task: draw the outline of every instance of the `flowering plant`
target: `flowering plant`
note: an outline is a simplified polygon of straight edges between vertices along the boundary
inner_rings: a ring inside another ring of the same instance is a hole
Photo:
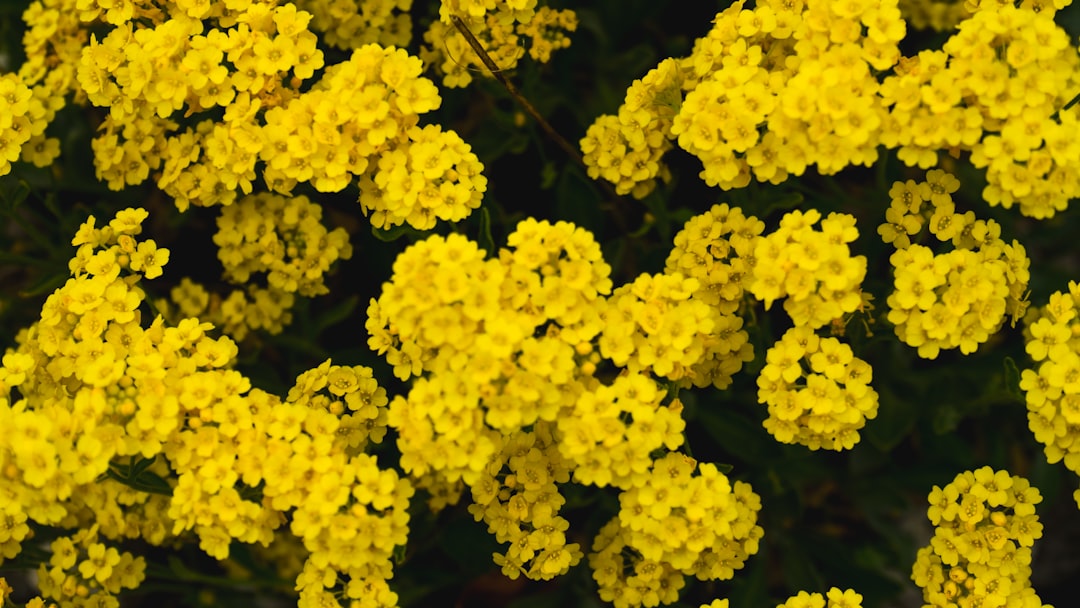
[[[1078,565],[1065,538],[1080,527],[1080,292],[1072,199],[1080,195],[1080,61],[1069,0],[757,0],[675,7],[636,0],[575,3],[514,0],[22,0],[0,14],[0,278],[0,608],[278,603],[302,606],[532,606],[865,608],[910,605],[971,608],[1067,606]]]

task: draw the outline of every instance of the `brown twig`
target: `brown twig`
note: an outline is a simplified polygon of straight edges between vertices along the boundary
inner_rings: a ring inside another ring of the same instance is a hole
[[[484,65],[492,74],[522,106],[525,110],[540,126],[545,133],[557,144],[578,164],[583,168],[588,169],[579,151],[556,131],[535,108],[516,88],[490,56],[468,27],[458,16],[452,15],[450,19],[456,28],[464,37]]]
[[[505,75],[502,69],[497,65],[465,23],[457,15],[451,15],[450,19],[455,27],[463,36],[485,66],[492,74],[522,106],[525,110],[540,126],[545,133],[550,138],[561,148],[588,174],[588,168],[579,150],[558,133],[535,108],[517,89]],[[610,183],[603,179],[595,180],[613,202],[622,198]],[[622,228],[626,228],[625,221],[616,208],[615,218]]]

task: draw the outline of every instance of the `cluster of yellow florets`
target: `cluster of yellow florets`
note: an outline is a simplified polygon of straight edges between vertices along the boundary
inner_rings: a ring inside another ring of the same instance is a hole
[[[959,348],[965,354],[973,352],[1003,325],[1006,314],[1018,319],[1023,313],[1029,274],[1025,249],[1017,240],[1008,245],[1000,238],[1001,228],[994,220],[977,220],[973,212],[957,213],[951,194],[960,186],[956,177],[939,170],[927,172],[926,182],[896,182],[890,192],[892,200],[884,222],[878,231],[886,242],[891,242],[897,249],[890,258],[894,271],[894,292],[888,297],[889,321],[894,324],[896,334],[904,343],[917,348],[920,357],[935,358],[941,349]],[[925,226],[940,243],[952,243],[952,250],[938,254],[929,246],[911,243],[910,238],[920,233]]]
[[[803,444],[813,449],[850,450],[859,440],[858,431],[877,413],[877,394],[870,386],[871,366],[854,356],[851,348],[834,338],[820,338],[815,331],[863,308],[867,302],[861,287],[866,271],[866,257],[851,255],[849,245],[858,235],[853,216],[833,213],[821,221],[820,230],[813,228],[822,216],[815,210],[790,212],[783,217],[777,230],[757,239],[754,246],[752,280],[748,290],[768,308],[776,299],[785,298],[784,308],[795,324],[766,353],[766,363],[757,380],[759,402],[768,406],[769,415],[763,425],[779,442]]]
[[[60,606],[77,605],[89,605],[112,608],[118,608],[120,604],[117,595],[125,589],[136,589],[145,578],[146,563],[144,558],[99,542],[96,526],[82,529],[70,536],[60,536],[50,543],[51,554],[47,562],[42,562],[37,571],[38,586],[42,597],[58,602]]]
[[[767,404],[769,416],[763,423],[767,431],[782,443],[799,443],[813,449],[843,450],[852,448],[859,440],[859,429],[876,416],[878,408],[878,395],[869,385],[873,371],[866,362],[853,356],[851,348],[834,338],[820,338],[809,327],[797,326],[786,332],[766,354],[766,363],[757,380],[759,402]]]
[[[488,181],[481,173],[483,167],[469,146],[453,131],[443,131],[438,125],[428,125],[422,128],[415,126],[409,129],[395,147],[383,153],[374,161],[371,171],[360,179],[360,204],[365,213],[370,213],[371,224],[379,228],[388,228],[405,223],[419,230],[431,230],[439,219],[454,222],[462,220],[480,205]]]
[[[635,111],[637,120],[625,120],[623,115],[635,86],[641,90],[643,81],[634,83],[617,120],[607,115],[598,119],[582,142],[591,173],[616,183],[618,192],[644,196],[667,171],[659,159],[673,140],[703,162],[702,178],[709,184],[729,188],[745,186],[751,178],[777,183],[815,163],[822,173],[834,173],[851,163],[870,165],[876,158],[886,108],[877,95],[878,83],[873,72],[889,69],[900,56],[897,45],[906,30],[895,3],[808,1],[804,2],[758,2],[752,10],[739,1],[717,15],[710,33],[696,41],[691,55],[678,60],[666,59],[651,74],[662,86],[644,89],[646,108]],[[626,146],[633,141],[649,145]]]
[[[1020,387],[1025,391],[1029,426],[1035,437],[1042,444],[1048,461],[1054,463],[1063,460],[1068,469],[1080,475],[1080,397],[1080,320],[1077,315],[1080,302],[1080,283],[1070,281],[1067,292],[1056,292],[1050,296],[1048,304],[1032,313],[1025,330],[1026,350],[1036,364],[1036,368],[1022,370]],[[1080,489],[1073,495],[1080,506]]]
[[[718,315],[716,310],[691,296],[701,287],[699,280],[676,274],[639,275],[633,283],[621,286],[612,293],[604,317],[604,329],[599,342],[601,354],[619,366],[634,372],[645,370],[659,377],[677,381],[694,377],[693,367],[704,358],[710,336],[717,332]]]
[[[553,52],[570,46],[570,39],[567,33],[575,31],[578,25],[576,13],[569,9],[555,9],[545,6],[537,7],[537,0],[443,0],[440,9],[440,20],[434,21],[423,35],[426,44],[420,52],[425,64],[437,67],[442,74],[443,85],[450,88],[467,86],[476,74],[490,75],[489,69],[477,54],[469,42],[453,23],[452,18],[459,19],[470,31],[500,71],[513,70],[526,53],[534,60],[544,64],[549,61]]]
[[[753,216],[744,216],[741,209],[725,204],[713,206],[708,212],[692,217],[674,237],[674,245],[666,260],[665,275],[681,274],[698,281],[698,287],[690,297],[707,305],[712,310],[713,330],[704,340],[705,354],[691,369],[687,379],[696,387],[714,386],[721,389],[729,387],[733,375],[741,369],[743,363],[753,360],[753,352],[742,318],[736,314],[743,306],[746,287],[752,280],[755,247],[765,224]]]
[[[406,249],[394,263],[394,276],[368,310],[369,345],[384,355],[403,381],[416,376],[407,395],[391,401],[388,424],[397,430],[402,467],[432,492],[438,506],[455,498],[454,484],[462,480],[475,500],[470,509],[508,549],[494,558],[506,574],[544,580],[562,573],[582,557],[578,546],[566,541],[567,523],[557,513],[563,502],[557,486],[569,480],[600,487],[613,486],[636,497],[657,473],[657,454],[678,449],[683,443],[682,404],[657,379],[688,380],[696,367],[736,371],[750,352],[738,318],[693,297],[703,289],[697,279],[675,274],[644,275],[612,293],[609,268],[591,234],[570,224],[522,221],[495,258],[487,258],[476,244],[459,235],[431,237]],[[684,517],[713,532],[690,561],[666,552],[647,558],[661,572],[658,559],[675,564],[665,602],[673,601],[685,572],[704,578],[728,577],[756,547],[755,499],[747,486],[736,485],[734,502],[720,508],[730,526],[733,517],[747,523],[731,535],[718,531],[691,508]],[[730,237],[742,251],[760,230],[760,223],[728,208],[708,217],[709,230],[682,239],[688,253],[706,247],[720,269],[734,259],[724,247]],[[714,484],[717,492],[732,492],[726,479],[709,464],[690,482],[695,462],[686,472],[685,485]],[[596,375],[603,358],[624,370],[613,379]],[[719,273],[711,277],[715,297],[742,298],[724,288]],[[644,537],[633,537],[639,551],[651,552]],[[713,234],[713,223],[730,216],[731,222]],[[645,513],[625,529],[638,532]],[[678,496],[709,492],[682,488]]]
[[[373,43],[386,47],[390,46],[405,47],[411,42],[413,23],[409,12],[413,5],[413,0],[294,0],[297,7],[312,14],[311,29],[322,34],[321,39],[328,45],[345,49],[352,49]]]
[[[1052,3],[968,2],[964,6],[973,11],[941,49],[924,51],[915,57],[901,57],[897,44],[907,29],[895,2],[758,2],[752,10],[739,1],[717,15],[711,32],[696,41],[692,55],[678,60],[666,59],[644,79],[633,84],[618,116],[600,116],[580,143],[591,175],[613,182],[618,192],[644,196],[667,171],[661,159],[672,139],[703,162],[702,179],[726,189],[745,186],[752,179],[778,183],[814,164],[822,174],[832,174],[851,164],[869,165],[877,159],[879,146],[897,149],[902,162],[927,168],[937,163],[940,151],[969,151],[975,167],[986,167],[989,184],[982,194],[990,204],[1018,205],[1025,215],[1048,218],[1080,194],[1080,148],[1069,134],[1076,130],[1080,108],[1064,108],[1080,85],[1080,60],[1068,43],[1066,31],[1054,23]],[[632,118],[627,111],[633,98],[647,102]],[[651,78],[661,86],[644,86]]]
[[[387,357],[399,378],[417,377],[406,397],[396,397],[390,405],[389,422],[398,432],[402,467],[413,476],[437,475],[450,483],[462,480],[470,487],[475,502],[471,510],[509,549],[495,558],[507,574],[544,580],[563,573],[582,558],[576,545],[565,543],[566,522],[556,514],[563,501],[555,484],[568,481],[570,461],[555,437],[564,420],[559,415],[583,390],[581,366],[596,368],[591,344],[601,327],[595,304],[610,291],[609,267],[603,262],[598,245],[587,232],[563,222],[554,225],[532,220],[521,223],[497,258],[487,259],[476,244],[460,236],[432,237],[407,249],[394,263],[394,276],[368,310],[369,344]]]
[[[313,605],[336,594],[380,606],[397,603],[387,584],[394,547],[405,543],[411,485],[391,470],[383,470],[363,449],[385,435],[387,398],[368,368],[324,365],[301,375],[285,400],[252,387],[248,379],[230,368],[238,350],[230,338],[209,338],[211,325],[190,317],[168,326],[160,316],[144,328],[140,309],[145,297],[138,280],[160,275],[169,253],[149,240],[137,240],[146,211],[128,208],[99,229],[91,217],[72,240],[80,249],[70,265],[73,277],[46,300],[39,321],[19,336],[20,347],[5,354],[0,367],[0,424],[15,432],[0,435],[0,510],[10,522],[0,548],[7,559],[19,554],[30,524],[84,529],[112,540],[138,537],[153,545],[194,537],[206,553],[225,560],[232,542],[269,544],[284,523],[301,539],[308,558],[298,582],[302,605]],[[42,592],[60,599],[136,586],[141,578],[139,565],[92,539],[74,575],[68,562],[82,553],[54,547],[58,562],[41,573]]]
[[[280,334],[292,321],[292,309],[296,300],[295,294],[272,288],[264,288],[253,284],[246,287],[234,289],[225,296],[209,291],[203,286],[186,277],[170,291],[170,300],[161,299],[155,304],[166,318],[177,321],[186,317],[197,317],[212,324],[224,334],[238,341],[242,341],[253,331],[264,331],[269,334]]]
[[[580,144],[590,177],[604,179],[614,184],[618,195],[631,194],[636,198],[642,198],[655,188],[657,179],[670,180],[670,172],[660,159],[672,147],[671,136],[672,121],[681,101],[681,77],[676,60],[668,59],[649,72],[644,78],[634,81],[616,115],[602,115],[590,126]]]
[[[984,467],[974,471],[965,471],[943,488],[935,486],[929,496],[928,518],[935,528],[931,544],[919,549],[911,578],[922,589],[924,602],[933,607],[968,606],[1018,606],[1040,608],[1042,603],[1030,584],[1031,547],[1042,534],[1042,527],[1034,508],[1042,499],[1040,492],[1021,477]]]
[[[401,380],[427,373],[413,384],[408,396],[396,398],[391,406],[391,424],[399,429],[403,469],[421,476],[429,469],[443,472],[449,478],[472,482],[502,445],[501,433],[512,433],[539,420],[554,421],[567,393],[575,392],[580,363],[592,352],[591,343],[602,327],[595,303],[610,291],[609,268],[590,234],[565,222],[555,223],[523,221],[507,241],[513,249],[502,249],[497,259],[486,259],[476,244],[460,235],[429,238],[407,249],[394,263],[394,276],[368,310],[369,345],[385,356]]]
[[[817,329],[846,314],[856,311],[863,303],[861,285],[866,273],[866,257],[852,256],[848,245],[858,237],[854,216],[834,213],[822,220],[819,231],[814,226],[822,217],[818,211],[812,209],[806,212],[794,211],[784,215],[778,228],[757,241],[754,251],[753,281],[749,288],[754,297],[764,302],[767,309],[778,299],[785,298],[784,308],[796,325]]]
[[[1064,209],[1069,199],[1080,196],[1080,148],[1072,136],[1077,124],[1077,109],[1062,110],[1080,87],[1080,58],[1070,44],[1068,33],[1054,22],[1055,2],[1025,3],[1018,8],[1010,2],[987,1],[966,3],[974,10],[972,17],[963,21],[941,50],[925,51],[898,64],[895,75],[884,79],[880,94],[890,108],[887,132],[882,141],[887,147],[899,147],[899,157],[908,164],[928,168],[937,164],[939,150],[970,150],[973,165],[986,168],[988,184],[982,195],[989,204],[1010,207],[1018,202],[1022,214],[1038,218],[1047,217]]]
[[[44,132],[56,109],[47,98],[44,87],[35,87],[31,89],[20,76],[13,74],[2,74],[0,78],[0,101],[5,109],[0,116],[0,176],[10,172],[11,163],[21,159],[32,163],[40,167],[48,166],[59,154],[59,139],[46,137]]]
[[[521,431],[508,436],[498,455],[492,459],[479,478],[471,486],[472,504],[467,508],[478,521],[483,520],[498,542],[509,544],[506,553],[494,555],[494,561],[511,580],[523,574],[532,580],[548,580],[564,573],[579,562],[583,555],[578,543],[567,543],[568,521],[558,513],[565,501],[556,484],[568,482],[570,465],[560,454],[552,423],[540,422],[530,431]]]
[[[328,292],[322,277],[338,259],[350,259],[353,250],[343,227],[328,232],[321,222],[322,208],[314,204],[305,196],[286,197],[264,192],[248,196],[222,210],[217,220],[218,229],[213,238],[218,248],[218,258],[224,266],[223,278],[240,286],[250,281],[253,275],[265,275],[265,280],[274,291],[311,296],[324,294]]]
[[[658,460],[633,486],[620,494],[619,515],[603,527],[594,541],[589,560],[602,599],[620,608],[669,604],[677,600],[679,591],[685,584],[684,576],[695,576],[702,580],[727,580],[742,567],[748,557],[756,553],[764,531],[756,524],[761,499],[744,483],[736,481],[733,487],[715,465],[702,463],[682,454],[673,452]]]
[[[576,482],[603,487],[610,485],[624,490],[635,486],[653,462],[652,454],[661,449],[675,450],[683,444],[684,423],[681,401],[667,399],[667,392],[651,378],[641,374],[631,373],[618,376],[610,385],[597,384],[581,392],[559,417],[557,422],[560,433],[559,449],[562,455],[573,464],[573,475]]]
[[[288,195],[297,184],[306,181],[322,192],[339,191],[358,180],[373,190],[361,203],[379,228],[407,222],[422,230],[432,227],[436,219],[460,220],[477,207],[486,185],[476,158],[456,134],[433,127],[416,129],[420,115],[437,108],[441,100],[433,83],[421,76],[422,62],[399,49],[369,44],[356,49],[346,61],[327,67],[309,25],[313,15],[289,3],[250,0],[238,2],[139,3],[81,2],[69,7],[83,22],[72,25],[53,8],[28,10],[30,33],[25,44],[41,46],[40,38],[62,24],[67,38],[76,38],[104,20],[106,27],[75,48],[59,43],[50,62],[58,64],[62,74],[40,85],[42,100],[69,92],[109,111],[92,143],[98,177],[115,190],[152,179],[183,209],[190,205],[231,204],[240,193],[250,194],[260,178],[270,190]],[[55,144],[42,141],[38,157],[53,159]],[[397,164],[408,176],[404,181],[390,170]],[[324,70],[317,82],[309,83],[318,70]],[[47,114],[36,132],[44,130]]]
[[[963,0],[899,0],[898,4],[906,23],[911,27],[917,29],[925,29],[929,28],[940,32],[951,31],[963,20],[971,17],[971,12],[968,8],[968,4],[976,4]]]

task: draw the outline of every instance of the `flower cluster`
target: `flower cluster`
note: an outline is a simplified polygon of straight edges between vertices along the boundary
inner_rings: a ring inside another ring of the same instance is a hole
[[[465,38],[451,21],[452,17],[460,19],[478,41],[499,70],[506,71],[514,69],[526,53],[536,62],[547,63],[554,51],[570,46],[569,32],[574,32],[578,25],[576,13],[569,9],[555,9],[545,6],[537,7],[537,0],[444,0],[440,7],[440,19],[433,22],[423,36],[426,45],[420,51],[426,65],[435,66],[441,72],[443,85],[450,88],[464,87],[472,82],[474,74],[489,74],[488,69]]]
[[[705,354],[690,370],[689,381],[696,387],[714,386],[721,389],[729,387],[733,375],[741,369],[743,363],[753,360],[753,352],[741,317],[736,314],[743,306],[746,287],[752,280],[755,247],[765,224],[753,216],[744,216],[741,209],[724,204],[715,205],[708,211],[691,218],[674,237],[674,245],[666,260],[665,275],[681,274],[698,281],[698,287],[691,295],[691,299],[703,302],[712,310],[713,332],[704,338]]]
[[[753,281],[749,288],[754,297],[764,302],[767,310],[775,300],[785,298],[784,308],[796,325],[817,329],[846,314],[856,311],[863,303],[861,285],[866,273],[866,257],[852,256],[849,246],[859,235],[852,215],[832,213],[821,221],[820,230],[814,228],[822,214],[812,209],[805,212],[793,211],[784,215],[777,229],[758,240],[754,252]]]
[[[321,222],[322,208],[310,201],[306,196],[286,197],[268,193],[248,195],[235,204],[223,208],[217,219],[218,229],[213,238],[218,248],[218,258],[224,266],[224,279],[239,285],[247,284],[254,274],[265,273],[265,279],[272,291],[312,296],[324,294],[328,291],[323,282],[323,276],[338,259],[350,259],[352,251],[346,231],[341,227],[328,232]]]
[[[157,301],[156,305],[166,318],[177,321],[182,318],[196,317],[212,324],[224,334],[238,341],[243,341],[250,332],[263,330],[269,334],[280,334],[292,321],[292,310],[296,299],[295,294],[272,288],[263,288],[253,284],[246,287],[233,289],[225,298],[186,277],[170,291],[170,298]]]
[[[1042,527],[1034,508],[1042,499],[1041,494],[1022,477],[1012,476],[1006,471],[984,467],[973,471],[964,471],[943,488],[935,486],[929,496],[928,518],[935,528],[931,543],[918,551],[911,578],[922,589],[924,602],[931,607],[963,606],[1028,606],[1041,607],[1042,603],[1030,584],[1031,546],[1042,534]]]
[[[603,527],[594,541],[589,560],[602,599],[620,608],[674,603],[678,598],[678,592],[685,584],[684,576],[695,576],[702,580],[727,580],[742,567],[749,556],[756,553],[764,531],[756,524],[761,499],[744,482],[731,483],[713,464],[698,462],[683,454],[672,452],[654,462],[649,472],[633,487],[620,493],[619,515]]]
[[[1037,441],[1043,444],[1047,459],[1051,464],[1062,460],[1069,470],[1080,475],[1080,431],[1080,332],[1080,323],[1077,313],[1080,308],[1080,283],[1070,281],[1067,291],[1052,294],[1047,305],[1032,312],[1025,327],[1026,350],[1036,364],[1035,368],[1022,370],[1020,388],[1025,392],[1029,425]],[[1080,489],[1073,495],[1080,506]]]
[[[674,245],[666,260],[665,273],[677,272],[699,281],[699,287],[693,296],[724,314],[733,314],[741,309],[747,287],[752,281],[754,267],[756,263],[755,250],[765,226],[763,222],[754,216],[745,216],[740,208],[723,203],[712,206],[709,211],[690,218],[674,237]]]
[[[726,189],[745,186],[751,178],[777,183],[815,164],[822,173],[834,173],[851,163],[868,165],[876,160],[886,108],[877,94],[879,84],[873,73],[889,69],[901,57],[897,45],[906,30],[895,3],[841,3],[810,0],[805,2],[758,2],[752,10],[739,1],[717,15],[710,33],[696,41],[691,55],[677,60],[665,59],[646,79],[654,78],[659,86],[647,87],[644,80],[633,84],[617,121],[611,116],[600,116],[581,144],[592,173],[616,183],[618,192],[644,196],[667,171],[659,159],[672,140],[703,161],[702,179]],[[633,105],[632,92],[650,107],[633,111],[638,120],[623,120],[624,109]],[[623,142],[636,141],[650,144],[631,148]],[[640,159],[623,160],[632,153]]]
[[[433,236],[412,246],[395,259],[392,279],[368,308],[369,345],[387,359],[400,379],[424,375],[413,384],[408,396],[395,398],[391,406],[391,425],[398,429],[403,469],[419,476],[432,469],[450,478],[473,482],[500,448],[502,433],[512,433],[539,420],[553,421],[569,395],[578,392],[579,365],[593,353],[591,343],[602,327],[596,303],[611,290],[610,267],[604,262],[598,245],[589,233],[564,222],[553,224],[527,219],[507,238],[511,249],[500,250],[498,258],[486,259],[476,244],[460,235]]]
[[[411,40],[413,24],[409,11],[412,7],[412,0],[294,0],[297,7],[312,14],[310,25],[311,29],[321,34],[321,39],[328,45],[345,49],[353,49],[373,43],[385,46],[407,47]]]
[[[168,325],[160,315],[145,328],[140,309],[145,297],[138,280],[158,276],[170,253],[150,240],[137,240],[147,211],[127,208],[101,228],[90,217],[72,240],[80,248],[70,264],[73,277],[46,300],[39,322],[20,334],[20,347],[5,354],[0,369],[0,425],[16,431],[0,436],[0,511],[10,523],[0,546],[6,558],[18,555],[30,524],[86,529],[112,540],[138,537],[154,545],[195,538],[204,552],[225,560],[232,542],[270,544],[283,523],[302,541],[307,559],[297,580],[302,605],[312,605],[338,594],[375,606],[394,606],[397,597],[388,588],[393,547],[405,543],[411,485],[392,470],[382,470],[364,448],[383,439],[387,421],[387,398],[368,368],[335,366],[328,362],[301,375],[285,400],[254,388],[246,377],[230,368],[238,350],[230,338],[209,338],[210,324],[189,317]],[[59,598],[83,597],[95,588],[110,594],[139,583],[141,564],[94,540],[75,542],[86,551],[77,575],[70,571],[81,553],[67,545],[54,546],[55,565],[41,576],[43,592]]]
[[[1006,314],[1015,319],[1023,314],[1030,264],[1024,248],[1016,239],[1010,245],[1001,240],[1001,226],[992,220],[977,220],[974,212],[958,213],[951,194],[960,186],[955,177],[940,170],[930,170],[924,182],[896,182],[890,191],[891,203],[884,223],[877,230],[884,240],[898,247],[889,259],[894,271],[894,290],[887,300],[890,310],[887,318],[895,327],[895,333],[904,343],[917,348],[921,358],[936,358],[940,350],[958,348],[965,354],[973,352],[1003,325]],[[936,254],[930,246],[911,243],[910,238],[920,233],[926,226],[937,242],[952,244],[951,251]]]
[[[610,385],[596,385],[578,394],[569,410],[560,415],[557,423],[560,431],[559,451],[573,466],[573,475],[576,482],[603,487],[609,485],[627,490],[641,483],[653,461],[652,454],[664,448],[674,450],[682,446],[685,423],[682,417],[682,404],[677,400],[666,400],[667,394],[651,377],[637,373],[619,375]]]
[[[1080,61],[1065,30],[1054,22],[1055,7],[1068,2],[1025,3],[1017,8],[1012,2],[985,1],[964,3],[975,9],[971,18],[962,21],[940,50],[928,50],[898,63],[895,75],[883,79],[880,96],[890,108],[882,143],[889,147],[899,147],[899,157],[910,165],[929,168],[937,164],[939,150],[970,151],[973,165],[986,168],[987,185],[982,196],[989,204],[1010,207],[1017,203],[1022,214],[1038,218],[1048,217],[1064,209],[1069,199],[1080,196],[1077,177],[1080,170],[1080,150],[1071,134],[1077,125],[1077,109],[1062,110],[1080,87]]]
[[[1079,194],[1080,148],[1068,134],[1075,130],[1080,110],[1068,103],[1080,86],[1080,59],[1069,44],[1066,31],[1054,23],[1055,3],[966,2],[963,6],[974,11],[939,50],[926,50],[913,57],[901,57],[898,44],[907,29],[896,2],[759,2],[750,10],[738,1],[716,16],[711,32],[696,41],[690,57],[664,60],[641,81],[634,81],[618,114],[598,117],[581,142],[590,175],[612,181],[620,194],[646,195],[668,171],[661,158],[672,140],[703,161],[702,179],[725,189],[745,186],[752,179],[777,183],[814,165],[826,175],[853,164],[871,165],[878,157],[878,146],[896,150],[904,163],[929,168],[937,163],[941,151],[968,152],[974,166],[986,169],[985,201],[1009,207],[1017,203],[1023,214],[1039,218],[1052,216]],[[634,111],[638,100],[645,100],[647,108]]]
[[[360,179],[361,194],[359,200],[363,211],[370,214],[371,223],[378,228],[388,228],[406,223],[419,230],[431,230],[438,220],[456,222],[465,218],[479,206],[488,181],[481,173],[482,166],[468,144],[453,131],[443,131],[438,125],[428,125],[422,128],[415,126],[407,130],[396,146],[382,153],[373,163],[371,171]]]
[[[952,31],[962,21],[970,17],[971,13],[968,7],[969,3],[961,0],[899,0],[898,4],[906,23],[914,29],[931,29],[941,32]]]
[[[110,26],[100,40],[94,35],[78,56],[76,91],[91,103],[109,110],[93,143],[97,176],[115,190],[151,179],[183,210],[190,205],[229,205],[241,194],[251,194],[259,178],[272,191],[288,195],[298,183],[306,182],[323,192],[337,192],[354,183],[361,183],[363,210],[373,213],[376,226],[387,227],[405,222],[427,230],[439,219],[460,220],[478,206],[486,184],[479,161],[457,134],[437,127],[418,128],[419,116],[438,107],[441,101],[434,83],[421,76],[422,62],[401,49],[370,44],[357,47],[345,61],[327,67],[309,25],[313,15],[293,5],[252,2],[167,4],[152,9],[118,10],[110,3],[91,2],[81,14],[84,30],[103,18]],[[320,5],[323,26],[327,15],[337,10]],[[59,59],[71,61],[70,52]]]
[[[866,362],[853,356],[851,348],[834,338],[821,338],[806,326],[797,326],[788,330],[766,354],[766,363],[757,380],[759,402],[767,404],[769,415],[763,424],[767,431],[782,443],[799,443],[813,450],[824,448],[838,451],[852,448],[860,439],[858,430],[877,415],[878,395],[869,385],[873,371]]]
[[[657,185],[657,179],[670,180],[670,172],[661,161],[662,156],[674,146],[670,141],[673,118],[681,101],[681,78],[677,62],[671,58],[662,62],[642,79],[634,81],[616,115],[601,115],[588,129],[580,143],[589,177],[604,179],[614,184],[616,192],[621,195],[629,194],[640,199],[650,193]]]
[[[5,110],[0,116],[0,176],[10,172],[12,162],[22,159],[40,167],[48,166],[59,154],[59,140],[45,136],[45,129],[57,111],[44,86],[30,87],[21,76],[3,73],[0,77],[0,100]]]
[[[862,602],[862,596],[851,589],[842,590],[834,586],[823,595],[819,593],[808,593],[801,590],[797,595],[790,598],[776,608],[861,608]]]
[[[599,341],[600,353],[615,364],[632,372],[648,371],[656,376],[675,381],[688,380],[699,377],[694,367],[704,360],[707,349],[713,356],[720,355],[717,346],[735,363],[741,367],[740,354],[752,356],[745,332],[740,332],[741,322],[722,317],[718,310],[691,296],[701,288],[699,280],[676,274],[639,275],[632,283],[621,286],[612,293],[604,316],[604,328]],[[726,328],[730,339],[721,345],[716,336]]]
[[[499,543],[509,543],[505,554],[494,554],[494,561],[511,580],[523,574],[532,580],[547,580],[564,573],[579,562],[583,555],[577,543],[567,543],[566,533],[570,523],[557,513],[565,501],[556,484],[569,481],[569,463],[560,455],[552,423],[539,422],[532,431],[519,431],[508,436],[498,455],[492,459],[478,480],[471,485],[472,504],[467,508],[478,521],[483,520]]]
[[[474,500],[470,510],[508,549],[494,558],[507,575],[544,579],[560,574],[582,557],[577,546],[566,541],[567,522],[557,514],[563,502],[557,485],[571,480],[600,487],[613,486],[632,495],[663,482],[656,455],[683,446],[682,402],[660,385],[660,378],[689,380],[698,366],[712,374],[737,371],[750,352],[739,318],[693,297],[704,289],[698,280],[677,274],[644,275],[612,292],[608,266],[591,234],[566,222],[551,224],[530,219],[520,222],[496,257],[487,258],[476,244],[459,235],[433,236],[408,248],[394,262],[394,276],[368,308],[369,346],[383,354],[401,380],[414,379],[407,395],[391,401],[388,422],[397,431],[403,469],[437,494],[436,505],[455,498],[454,484],[463,480]],[[681,517],[713,532],[690,561],[666,550],[653,557],[646,537],[628,539],[661,571],[659,560],[675,564],[668,591],[677,595],[684,573],[706,578],[728,577],[757,546],[753,523],[757,501],[748,488],[737,484],[733,501],[717,506],[719,520],[705,523],[697,510]],[[727,208],[698,222],[709,229],[684,228],[682,242],[687,254],[702,249],[715,260],[717,273],[709,279],[714,297],[742,298],[721,285],[721,264],[729,268],[728,235],[743,251],[760,230],[760,223]],[[710,464],[692,481],[693,461],[677,496],[732,492],[726,479]],[[614,379],[597,373],[603,358],[622,370]],[[715,532],[721,520],[736,528],[734,533]],[[732,221],[713,233],[713,227],[728,218]]]
[[[82,602],[96,606],[118,608],[120,604],[117,596],[123,589],[136,589],[145,578],[145,559],[99,542],[97,528],[83,528],[71,536],[60,536],[50,543],[51,555],[47,563],[40,564],[37,573],[38,584],[42,597],[56,601],[61,605],[76,605]]]

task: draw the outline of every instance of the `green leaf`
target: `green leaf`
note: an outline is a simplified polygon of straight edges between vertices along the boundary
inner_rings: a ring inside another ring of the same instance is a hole
[[[402,237],[408,235],[418,235],[420,233],[410,226],[406,224],[393,226],[388,229],[379,229],[372,225],[372,235],[377,239],[384,242],[392,242],[396,241]]]
[[[153,458],[140,458],[135,460],[136,457],[132,457],[133,464],[130,467],[131,475],[136,476],[136,477],[145,472],[156,462],[156,456]]]
[[[30,185],[24,180],[20,179],[13,188],[3,187],[0,191],[0,202],[2,202],[7,212],[14,211],[27,198],[31,191]]]
[[[479,228],[478,243],[482,249],[486,252],[489,257],[493,257],[497,249],[493,236],[491,226],[491,215],[489,210],[486,206],[482,206],[479,210]]]
[[[868,420],[865,433],[868,440],[881,451],[886,452],[900,443],[908,434],[917,422],[918,412],[911,400],[898,397],[884,386],[879,392],[880,402],[877,417],[872,420]]]
[[[70,273],[65,271],[46,275],[28,287],[20,291],[19,295],[23,297],[35,297],[55,290],[63,285],[70,276]]]
[[[157,494],[167,496],[172,496],[172,488],[164,478],[150,471],[143,471],[133,477],[128,485],[133,488],[148,493]]]
[[[804,195],[800,192],[796,191],[791,191],[765,203],[761,209],[759,217],[766,217],[776,211],[787,211],[798,208],[804,203],[805,199]]]
[[[544,190],[552,189],[559,175],[554,163],[548,160],[541,169],[540,182],[540,188]]]
[[[944,405],[936,410],[935,414],[932,419],[932,427],[934,432],[939,435],[944,435],[950,433],[955,430],[962,418],[961,413],[953,405]]]
[[[317,332],[320,333],[328,328],[333,326],[342,321],[352,314],[359,302],[359,296],[355,295],[351,295],[317,318],[315,325]]]
[[[1004,377],[1005,387],[1009,394],[1023,401],[1026,397],[1020,388],[1021,373],[1014,359],[1007,355],[1004,359],[1005,379]]]

